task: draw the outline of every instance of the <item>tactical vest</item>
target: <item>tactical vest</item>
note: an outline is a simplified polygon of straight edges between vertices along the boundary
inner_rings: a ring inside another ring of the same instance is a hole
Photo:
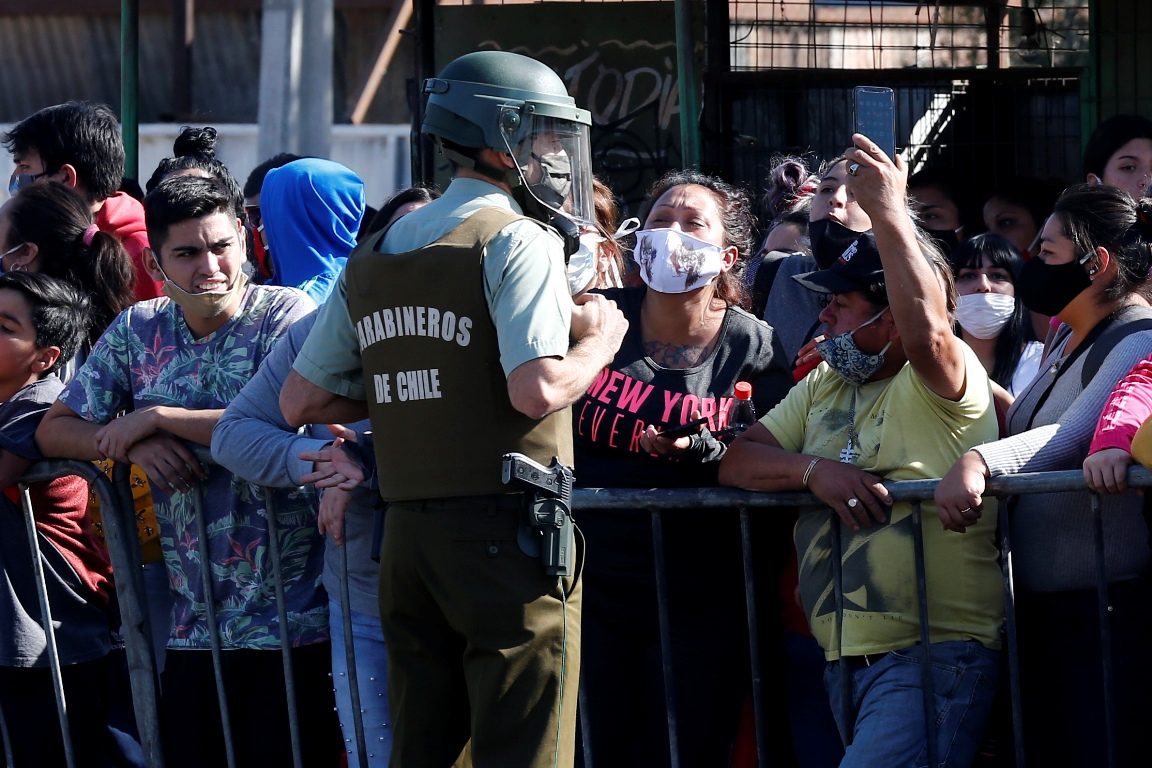
[[[501,482],[502,455],[509,452],[520,452],[545,465],[556,455],[566,464],[572,464],[571,409],[565,408],[538,421],[512,408],[501,363],[497,335],[484,293],[483,260],[487,242],[506,226],[523,216],[495,207],[481,209],[434,243],[403,254],[382,254],[376,251],[385,233],[365,241],[352,252],[347,264],[347,290],[350,314],[358,336],[382,496],[385,502],[506,493],[511,489]]]

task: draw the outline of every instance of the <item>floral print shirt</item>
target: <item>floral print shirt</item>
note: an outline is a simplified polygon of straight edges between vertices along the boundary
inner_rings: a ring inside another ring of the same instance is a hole
[[[250,285],[237,314],[213,334],[194,340],[179,308],[166,297],[139,302],[121,313],[101,338],[59,400],[89,422],[106,423],[123,410],[162,405],[199,409],[222,409],[230,403],[291,324],[314,309],[312,301],[295,289]],[[265,490],[213,465],[202,487],[214,610],[224,648],[278,649],[280,631],[265,506]],[[286,595],[289,637],[296,646],[328,641],[327,595],[321,585],[324,545],[316,525],[316,499],[312,489],[275,489],[276,517]],[[152,492],[173,602],[168,648],[210,649],[195,511],[195,489],[188,494],[153,485]]]

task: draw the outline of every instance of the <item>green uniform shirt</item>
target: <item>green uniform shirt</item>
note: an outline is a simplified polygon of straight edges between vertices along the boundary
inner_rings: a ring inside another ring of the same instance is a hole
[[[515,221],[491,240],[484,262],[484,288],[490,315],[499,333],[500,363],[506,375],[525,362],[542,357],[564,357],[568,352],[572,302],[568,289],[560,238],[530,221]],[[307,380],[325,390],[353,399],[366,400],[357,333],[348,310],[346,276],[343,272],[329,300],[322,306],[316,323],[294,364],[294,369]],[[381,245],[382,253],[407,252],[436,241],[482,207],[499,206],[520,214],[521,209],[511,196],[492,184],[471,178],[455,178],[443,196],[394,223]]]

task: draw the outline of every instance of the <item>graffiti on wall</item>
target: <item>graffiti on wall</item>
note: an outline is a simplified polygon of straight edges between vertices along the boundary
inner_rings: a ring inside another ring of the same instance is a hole
[[[681,166],[679,83],[674,23],[667,3],[581,4],[579,14],[573,14],[571,3],[543,3],[534,5],[437,7],[437,68],[458,56],[473,50],[508,50],[544,61],[560,75],[579,106],[592,113],[592,159],[596,174],[607,181],[627,208],[634,211],[650,184],[664,172]],[[638,30],[635,37],[623,36],[620,30]]]

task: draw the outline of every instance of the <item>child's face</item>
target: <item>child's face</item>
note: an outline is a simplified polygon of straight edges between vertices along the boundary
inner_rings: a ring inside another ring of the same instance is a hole
[[[31,307],[23,294],[16,290],[0,288],[0,381],[4,386],[4,391],[13,392],[11,388],[14,384],[17,389],[37,379],[51,366],[49,351],[36,347],[36,332],[33,324]]]

